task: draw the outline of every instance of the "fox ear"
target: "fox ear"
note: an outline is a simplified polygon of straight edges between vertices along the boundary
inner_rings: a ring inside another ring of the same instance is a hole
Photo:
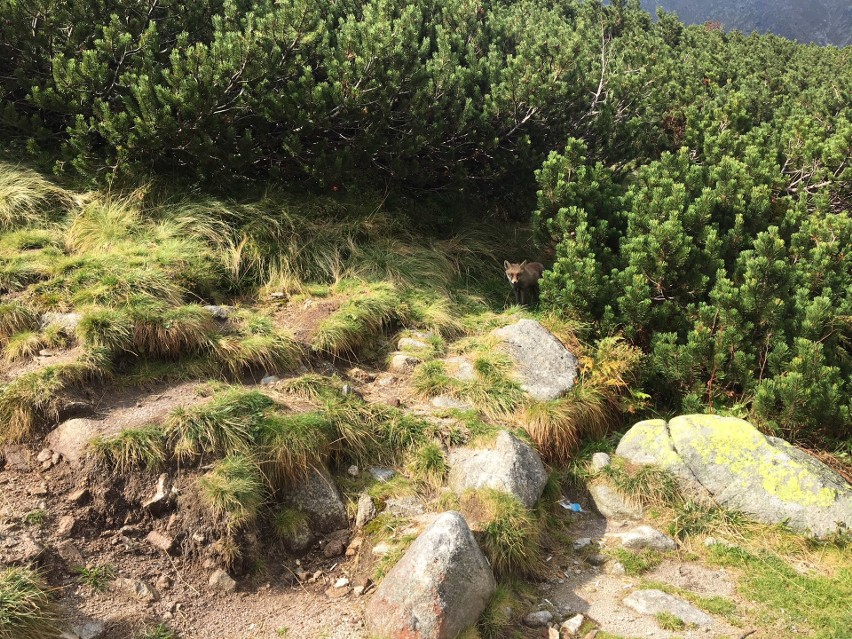
[[[527,260],[525,260],[520,264],[520,268],[524,269],[523,268],[527,265]]]
[[[504,260],[503,266],[504,264],[504,269],[508,270],[510,266],[510,263],[506,260]]]

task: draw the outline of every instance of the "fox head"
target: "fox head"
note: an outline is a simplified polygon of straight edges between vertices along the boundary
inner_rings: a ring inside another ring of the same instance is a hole
[[[520,276],[524,271],[527,264],[527,260],[525,260],[521,263],[509,263],[508,261],[504,261],[504,265],[506,276],[513,287],[518,286]]]

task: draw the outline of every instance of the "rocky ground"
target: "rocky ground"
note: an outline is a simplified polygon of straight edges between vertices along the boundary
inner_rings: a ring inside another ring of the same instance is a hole
[[[300,559],[267,538],[242,538],[255,559],[230,574],[205,551],[216,536],[192,499],[191,486],[207,468],[181,468],[170,474],[109,475],[86,458],[86,442],[92,437],[158,421],[175,408],[202,404],[210,399],[200,383],[183,383],[140,390],[91,389],[87,394],[87,415],[67,421],[42,442],[6,447],[0,479],[0,558],[5,563],[39,563],[47,575],[69,631],[66,637],[113,639],[140,637],[162,622],[186,639],[255,638],[353,639],[370,637],[365,610],[377,590],[371,579],[381,548],[372,545],[356,525],[357,496],[345,495],[348,526],[323,532]],[[508,637],[583,636],[598,631],[624,637],[698,638],[769,637],[772,629],[752,628],[746,620],[750,602],[738,594],[736,577],[725,568],[706,566],[690,549],[653,530],[625,536],[643,523],[659,526],[651,513],[609,511],[610,517],[601,516],[585,489],[564,490],[565,503],[579,503],[583,512],[557,508],[558,527],[539,577],[530,581],[524,610],[515,611]],[[491,486],[515,494],[530,507],[539,498],[548,474],[530,447],[500,434],[495,449],[454,452],[451,457],[450,487],[459,492],[471,487]],[[456,400],[446,399],[432,403],[417,399],[410,385],[411,357],[392,358],[389,368],[352,367],[353,361],[314,362],[317,372],[337,375],[369,401],[380,401],[440,421],[442,408]],[[387,504],[409,519],[409,537],[430,529],[441,508],[438,491],[431,495],[408,496]],[[650,546],[663,555],[662,563],[640,576],[628,576],[611,549],[625,547],[635,551]],[[308,339],[307,317],[323,318],[333,309],[320,306],[283,311],[278,319],[283,322],[298,318],[301,338]],[[737,614],[709,614],[687,602],[688,596],[721,597],[730,602]],[[547,397],[559,395],[558,370],[566,362],[550,361],[544,368]],[[279,392],[276,380],[257,378],[243,384],[273,395]],[[661,628],[660,611],[687,622],[683,627]],[[518,468],[500,476],[500,459],[510,457]],[[371,472],[363,469],[338,469],[348,479]],[[460,473],[464,464],[479,464],[476,471]]]

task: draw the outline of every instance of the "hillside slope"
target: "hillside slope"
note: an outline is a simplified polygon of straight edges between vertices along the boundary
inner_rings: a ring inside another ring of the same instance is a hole
[[[801,42],[825,45],[846,46],[852,43],[852,4],[845,0],[817,0],[805,3],[795,0],[716,0],[710,3],[699,0],[642,0],[641,6],[653,14],[659,5],[669,12],[675,12],[686,24],[698,24],[710,21],[717,21],[727,30],[736,29],[746,33],[754,31],[762,33],[772,33]]]

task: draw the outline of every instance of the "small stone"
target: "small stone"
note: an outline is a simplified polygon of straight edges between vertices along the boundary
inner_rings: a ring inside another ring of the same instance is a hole
[[[382,556],[388,554],[392,549],[390,545],[386,542],[381,542],[373,547],[371,551],[373,555]]]
[[[38,355],[42,357],[51,357],[55,355],[54,351],[50,349],[43,349],[39,350]]]
[[[347,470],[348,474],[353,477],[357,477],[359,473],[359,469],[357,465],[350,465]]]
[[[603,452],[599,452],[593,454],[591,461],[591,466],[593,471],[598,472],[611,464],[611,458],[609,454]]]
[[[667,613],[676,617],[689,624],[694,624],[700,626],[713,626],[713,618],[686,601],[662,591],[653,589],[639,590],[632,593],[624,600],[624,604],[643,615],[656,615],[660,613]]]
[[[208,581],[208,586],[213,590],[224,592],[231,592],[236,588],[236,584],[235,580],[231,578],[225,570],[221,569],[218,569],[212,573]]]
[[[177,490],[173,487],[169,476],[166,472],[159,476],[157,485],[154,496],[142,503],[143,507],[151,509],[158,507],[167,505],[177,494]]]
[[[345,552],[345,556],[349,557],[357,554],[358,550],[363,543],[363,539],[361,537],[357,537],[351,541]]]
[[[343,588],[348,586],[350,582],[348,578],[342,577],[335,582],[334,587],[337,588]]]
[[[471,410],[474,406],[468,402],[467,402],[445,395],[440,395],[433,398],[430,403],[437,408],[459,410]]]
[[[172,550],[174,543],[174,539],[157,531],[153,530],[148,533],[145,539],[149,543],[155,547],[167,553]]]
[[[159,597],[158,593],[149,585],[142,580],[119,577],[115,579],[113,583],[117,589],[122,591],[131,596],[141,600],[150,602],[157,601]]]
[[[365,590],[365,586],[359,586],[361,585],[353,587],[353,593],[358,596],[363,595],[363,594]]]
[[[280,300],[285,298],[286,297],[285,293],[281,292],[273,292],[269,294],[269,299],[276,300]]]
[[[650,526],[644,525],[632,529],[626,533],[613,535],[620,538],[623,547],[633,550],[640,550],[646,548],[661,551],[667,551],[676,549],[676,544],[673,539],[656,530]]]
[[[376,375],[372,373],[366,371],[358,367],[353,367],[346,372],[347,376],[357,381],[364,383],[372,382],[376,379]]]
[[[327,558],[332,558],[344,554],[346,547],[344,541],[337,539],[328,542],[323,549],[323,555]]]
[[[402,337],[398,343],[398,350],[403,351],[416,351],[429,349],[429,344],[420,340],[407,337]]]
[[[68,494],[66,498],[68,502],[74,503],[79,505],[87,500],[90,495],[88,488],[82,487]]]
[[[49,490],[46,481],[42,481],[35,485],[36,486],[31,487],[29,491],[31,495],[36,496],[45,496],[49,494]]]
[[[626,570],[624,566],[621,562],[615,562],[611,564],[610,570],[611,574],[616,575],[626,575]]]
[[[574,541],[572,545],[575,552],[590,545],[592,542],[591,538],[587,537],[582,537],[584,538],[579,538]]]
[[[57,525],[56,534],[60,537],[71,537],[76,521],[74,517],[70,515],[61,517]]]
[[[320,570],[316,570],[311,576],[310,581],[313,582],[317,581],[322,575],[322,571]]]
[[[399,374],[406,374],[412,372],[417,365],[421,363],[421,360],[415,357],[401,353],[396,353],[391,359],[388,368],[391,372]]]
[[[392,385],[396,381],[396,377],[392,375],[383,375],[377,378],[377,384],[382,387],[386,387]]]
[[[324,592],[328,597],[334,599],[340,598],[347,595],[349,591],[348,587],[346,588],[340,588],[330,587]]]
[[[206,540],[206,536],[201,532],[197,531],[192,534],[192,539],[195,543],[199,544],[203,544]]]
[[[72,540],[64,540],[56,545],[55,548],[56,552],[69,568],[85,566],[85,561],[82,554]]]
[[[172,585],[172,581],[169,576],[165,575],[160,575],[157,579],[155,583],[155,588],[159,591],[167,591],[171,589]]]
[[[261,385],[270,385],[280,381],[280,378],[274,375],[264,376],[260,381]]]
[[[53,455],[53,451],[49,448],[45,448],[40,451],[37,457],[37,461],[41,463],[47,461],[51,460]]]
[[[526,626],[535,628],[538,627],[546,627],[552,620],[553,616],[551,612],[546,610],[540,610],[528,614],[523,618],[523,622]]]
[[[385,511],[397,517],[415,517],[424,513],[426,509],[417,497],[411,496],[409,497],[403,497],[388,499],[385,504]]]
[[[232,307],[215,305],[207,305],[202,307],[209,312],[213,317],[215,319],[222,321],[227,319],[231,315],[233,310]]]
[[[593,566],[602,566],[609,560],[605,555],[596,553],[589,555],[584,558],[585,562]]]
[[[368,469],[369,472],[373,477],[375,479],[382,482],[387,482],[395,475],[395,471],[391,469],[385,468],[380,468],[374,467]]]
[[[548,639],[560,639],[560,634],[559,630],[555,627],[551,625],[548,629]]]
[[[107,636],[105,634],[105,623],[101,621],[93,619],[86,619],[71,626],[69,636],[75,639],[100,639]]]
[[[310,575],[307,571],[301,570],[295,573],[297,578],[300,582],[304,582],[308,580],[310,576]]]
[[[368,523],[374,519],[377,515],[377,510],[373,501],[369,494],[365,493],[362,493],[359,498],[356,519],[356,529],[361,529]]]
[[[46,551],[44,546],[35,540],[28,534],[24,533],[19,538],[17,553],[16,552],[18,561],[15,563],[25,564],[39,561],[43,558]]]
[[[582,614],[578,614],[563,622],[560,627],[561,632],[569,636],[573,636],[578,633],[584,622],[584,617]]]

